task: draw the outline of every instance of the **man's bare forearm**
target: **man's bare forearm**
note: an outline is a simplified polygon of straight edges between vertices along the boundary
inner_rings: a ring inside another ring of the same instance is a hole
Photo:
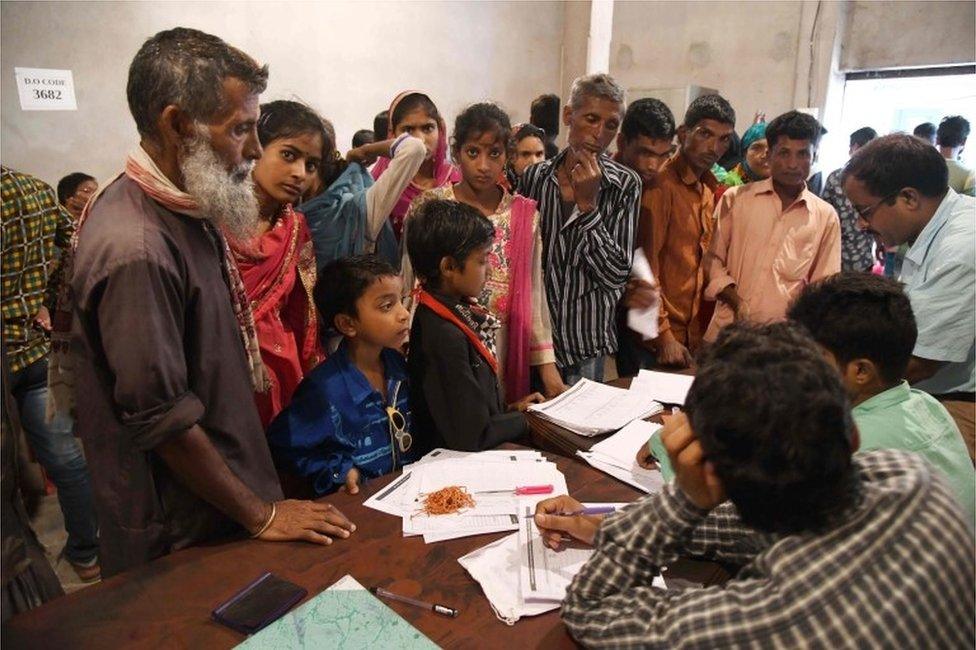
[[[205,431],[197,424],[181,434],[172,437],[153,449],[160,456],[182,483],[197,495],[252,532],[259,530],[271,514],[270,506],[251,491],[230,469],[210,441]]]

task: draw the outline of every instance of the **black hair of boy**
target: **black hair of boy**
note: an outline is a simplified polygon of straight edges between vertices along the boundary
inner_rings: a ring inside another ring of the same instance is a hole
[[[734,126],[736,118],[735,111],[726,99],[716,94],[710,94],[697,97],[689,106],[685,114],[684,125],[690,130],[706,119],[711,119],[721,123]]]
[[[861,147],[865,145],[869,142],[878,137],[877,131],[871,127],[863,127],[851,133],[849,140],[849,146],[852,147],[856,146]]]
[[[964,118],[958,115],[945,117],[940,123],[937,129],[937,146],[953,148],[965,145],[970,131],[970,123]]]
[[[913,135],[922,139],[930,143],[934,143],[937,133],[937,129],[936,125],[930,122],[925,122],[916,126],[913,131]]]
[[[440,265],[443,258],[450,257],[463,269],[464,262],[472,252],[492,242],[494,238],[494,227],[490,220],[473,207],[454,201],[437,199],[428,201],[411,217],[407,231],[407,250],[415,274],[425,286],[435,290],[440,286]]]
[[[81,172],[75,172],[65,176],[59,180],[56,190],[57,197],[60,204],[64,205],[68,198],[74,195],[81,184],[87,181],[97,181],[94,177]]]
[[[355,148],[368,144],[374,143],[376,141],[376,137],[374,131],[369,129],[360,129],[353,134],[352,141],[352,147]]]
[[[676,130],[675,120],[671,111],[664,102],[654,98],[642,98],[631,103],[627,108],[622,122],[620,131],[626,141],[631,142],[638,136],[642,136],[656,140],[673,140]]]
[[[871,194],[878,197],[886,197],[889,205],[893,204],[899,191],[907,187],[913,188],[926,197],[942,197],[948,190],[948,168],[945,160],[938,150],[925,141],[902,134],[891,134],[877,138],[855,152],[844,168],[841,180],[842,184],[852,177],[862,182]]]
[[[336,315],[343,314],[353,317],[357,316],[356,303],[374,282],[385,277],[398,276],[397,271],[387,262],[375,255],[361,255],[337,259],[325,265],[319,272],[313,292],[313,299],[324,329],[333,329]]]
[[[388,139],[389,121],[389,110],[383,110],[374,117],[373,124],[373,130],[378,142]]]
[[[793,110],[776,117],[767,125],[765,133],[768,146],[771,151],[781,136],[794,140],[808,140],[815,149],[825,131],[819,122],[812,115]]]
[[[873,361],[885,383],[893,385],[900,381],[904,375],[917,340],[917,327],[910,302],[900,283],[893,279],[862,272],[849,271],[834,275],[805,287],[789,308],[787,314],[788,318],[804,326],[818,343],[831,352],[842,366],[858,358],[864,358]]]
[[[847,395],[835,368],[828,363],[813,339],[798,325],[786,322],[760,326],[738,322],[724,329],[714,343],[702,350],[695,379],[684,406],[703,450],[744,523],[765,532],[787,534],[822,531],[832,525],[856,498],[856,475],[851,462],[853,426]]]

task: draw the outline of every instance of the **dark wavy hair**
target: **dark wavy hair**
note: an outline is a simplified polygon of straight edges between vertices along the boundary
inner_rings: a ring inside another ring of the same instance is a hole
[[[831,276],[805,287],[790,307],[787,314],[790,319],[804,326],[818,343],[831,352],[842,365],[858,358],[866,358],[874,363],[884,381],[892,385],[903,377],[917,340],[917,327],[911,304],[900,283],[893,279],[862,272],[849,271]]]
[[[632,102],[627,108],[621,126],[621,133],[627,141],[632,141],[638,136],[661,140],[662,139],[669,140],[673,139],[676,130],[674,117],[671,111],[662,101],[652,98],[643,98]]]
[[[411,218],[406,233],[406,246],[410,260],[416,274],[423,284],[436,289],[440,283],[440,263],[443,258],[450,257],[463,269],[465,261],[473,251],[491,242],[494,237],[494,227],[490,220],[473,207],[454,201],[436,199],[427,201]]]
[[[870,193],[879,198],[888,197],[887,204],[893,204],[900,189],[911,187],[921,194],[930,198],[941,197],[948,190],[948,169],[944,158],[931,144],[916,137],[901,133],[878,137],[857,150],[848,162],[842,174],[842,183],[852,177],[862,182]]]
[[[856,474],[851,461],[853,429],[849,403],[838,373],[825,359],[812,338],[798,325],[789,322],[760,326],[738,323],[724,329],[715,342],[701,352],[697,374],[685,402],[688,417],[706,455],[744,523],[762,531],[784,534],[821,531],[831,526],[856,497]]]
[[[501,142],[504,148],[508,151],[511,132],[511,124],[508,114],[496,104],[488,102],[474,104],[466,108],[456,117],[451,137],[451,149],[455,159],[463,143],[475,137],[479,137],[487,133],[491,133],[495,135],[497,141]]]

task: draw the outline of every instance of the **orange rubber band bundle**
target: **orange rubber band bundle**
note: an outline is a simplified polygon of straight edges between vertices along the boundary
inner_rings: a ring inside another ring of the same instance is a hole
[[[428,515],[441,515],[457,513],[464,509],[474,507],[475,503],[473,498],[464,486],[449,486],[425,495],[421,513]]]

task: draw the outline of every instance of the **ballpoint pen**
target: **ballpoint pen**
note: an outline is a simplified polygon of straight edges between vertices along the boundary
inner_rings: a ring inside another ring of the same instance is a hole
[[[391,592],[381,587],[375,587],[373,591],[377,596],[413,605],[447,617],[456,618],[459,614],[459,610],[442,605],[430,603]]]
[[[528,495],[549,494],[553,492],[554,488],[550,483],[546,485],[520,486],[513,489],[492,490],[480,491],[475,492],[475,494],[509,493],[513,493],[516,495]]]

